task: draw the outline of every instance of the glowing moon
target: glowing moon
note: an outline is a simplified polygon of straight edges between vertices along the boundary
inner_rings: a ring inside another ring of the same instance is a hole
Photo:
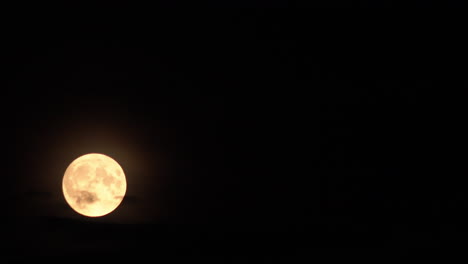
[[[122,201],[125,195],[127,185],[123,169],[115,160],[103,154],[91,153],[77,158],[69,165],[65,172],[62,183],[63,192],[65,199],[72,209],[81,214],[90,217],[98,217],[108,214],[116,209]]]

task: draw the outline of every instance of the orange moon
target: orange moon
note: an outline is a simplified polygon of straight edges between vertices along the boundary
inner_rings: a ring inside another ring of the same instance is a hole
[[[91,153],[79,157],[72,162],[67,168],[63,177],[62,186],[64,196],[66,201],[70,206],[74,210],[78,213],[90,217],[98,217],[106,215],[115,210],[120,204],[125,196],[127,185],[124,172],[120,165],[113,159],[106,155],[95,153]]]

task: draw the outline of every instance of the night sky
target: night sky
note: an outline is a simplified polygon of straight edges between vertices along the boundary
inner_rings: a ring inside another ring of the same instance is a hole
[[[124,26],[111,23],[83,24],[56,31],[32,24],[5,34],[6,44],[2,49],[2,144],[7,170],[2,176],[3,195],[10,210],[6,211],[4,258],[24,262],[52,259],[83,263],[104,260],[111,262],[143,261],[144,257],[155,263],[198,261],[213,263],[311,263],[315,261],[369,261],[373,263],[444,259],[466,243],[467,197],[463,155],[455,155],[467,144],[457,138],[463,133],[464,96],[443,92],[449,88],[466,89],[466,68],[456,66],[460,57],[450,47],[439,55],[421,33],[403,33],[390,27],[366,28],[345,23],[318,23],[251,12],[206,19],[199,17],[175,18],[143,27]],[[64,201],[61,183],[66,167],[78,156],[91,152],[103,153],[118,161],[126,173],[128,189],[122,204],[111,214],[100,218],[88,218],[75,213]]]

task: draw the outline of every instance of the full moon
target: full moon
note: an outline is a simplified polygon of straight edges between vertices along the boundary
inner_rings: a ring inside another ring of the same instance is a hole
[[[74,210],[78,213],[90,217],[98,217],[106,215],[115,210],[121,203],[125,195],[127,185],[123,169],[115,160],[106,155],[95,153],[91,153],[79,157],[72,162],[67,168],[63,177],[62,186],[64,196],[66,201],[70,206]]]

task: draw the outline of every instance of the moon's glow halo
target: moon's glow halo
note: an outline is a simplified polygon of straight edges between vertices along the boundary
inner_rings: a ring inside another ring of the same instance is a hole
[[[66,201],[70,206],[74,210],[78,213],[90,217],[98,217],[106,215],[115,210],[120,204],[124,198],[127,186],[125,175],[123,170],[119,164],[113,159],[103,154],[91,153],[79,157],[72,162],[67,168],[63,177],[62,186],[64,196]]]

